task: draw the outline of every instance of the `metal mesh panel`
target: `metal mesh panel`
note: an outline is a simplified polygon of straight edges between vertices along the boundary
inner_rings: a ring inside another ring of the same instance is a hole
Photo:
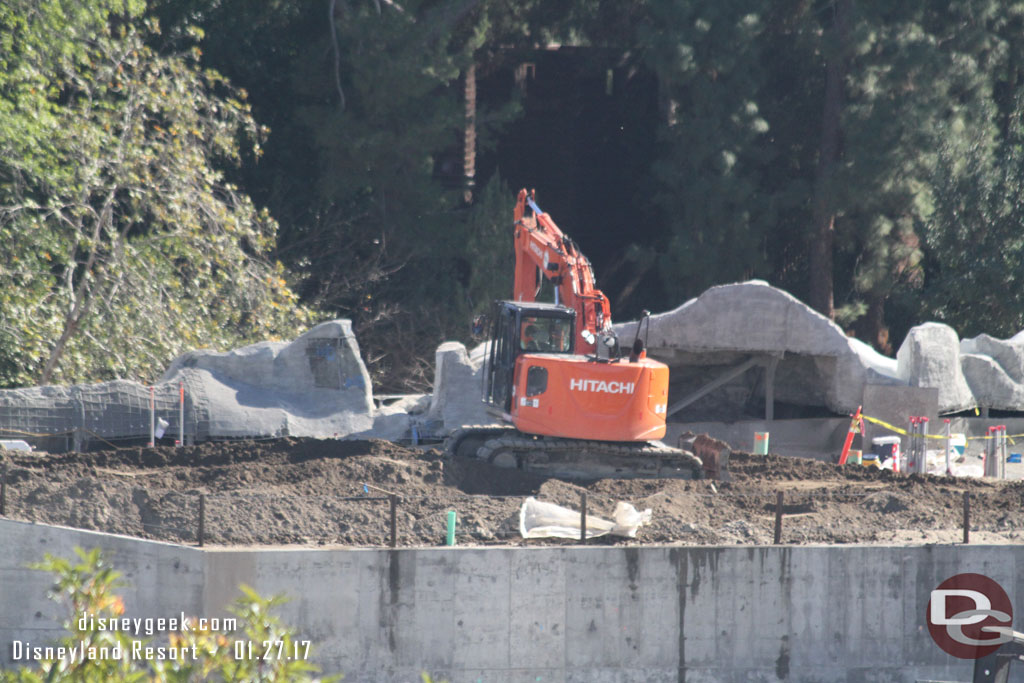
[[[50,450],[58,449],[62,441],[50,437],[63,437],[67,448],[81,448],[91,439],[148,439],[150,432],[150,388],[135,382],[121,380],[105,383],[64,387],[44,387],[0,391],[0,438],[24,439],[44,446]],[[182,423],[181,390],[178,380],[154,385],[152,394],[154,422],[166,421],[165,438],[178,439],[181,424],[186,441],[205,440],[209,434],[209,413],[201,382],[185,370],[182,382],[184,390],[184,419]]]
[[[0,390],[0,434],[8,438],[15,438],[50,435],[64,435],[73,431],[77,405],[73,400],[68,387],[41,387],[34,389]]]
[[[261,438],[292,434],[325,435],[362,432],[372,426],[372,406],[368,378],[348,321],[328,321],[290,344],[264,342],[226,353],[195,351],[175,359],[166,375],[175,379],[155,385],[152,397],[156,421],[165,424],[162,443],[174,442],[183,428],[185,443],[218,438]],[[150,432],[150,387],[135,382],[117,381],[91,385],[0,390],[0,438],[25,439],[48,451],[99,445],[100,440],[111,446],[146,443]],[[179,380],[184,384],[184,418],[180,416]]]
[[[338,389],[342,388],[342,369],[339,360],[339,350],[341,346],[341,340],[336,338],[316,338],[308,340],[306,349],[310,370],[313,377],[315,386],[321,388]]]

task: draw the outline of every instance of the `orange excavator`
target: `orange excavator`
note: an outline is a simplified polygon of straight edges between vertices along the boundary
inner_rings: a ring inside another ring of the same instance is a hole
[[[515,273],[513,299],[495,302],[484,372],[483,400],[491,413],[503,420],[504,426],[465,427],[449,436],[447,449],[454,454],[480,457],[500,466],[549,472],[556,475],[582,478],[648,476],[702,477],[702,461],[690,452],[659,443],[666,433],[669,373],[667,366],[646,356],[638,325],[636,338],[625,356],[612,329],[609,299],[597,288],[590,262],[537,204],[534,193],[520,190],[514,212]],[[546,279],[552,286],[555,301],[546,304],[536,300]]]

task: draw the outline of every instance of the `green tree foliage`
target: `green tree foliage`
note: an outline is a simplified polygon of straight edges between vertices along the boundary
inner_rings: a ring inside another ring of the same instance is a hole
[[[981,7],[900,7],[862,2],[853,34],[854,52],[843,123],[847,162],[838,174],[841,238],[840,247],[854,263],[845,310],[840,318],[849,321],[866,312],[859,328],[867,340],[878,343],[885,339],[884,306],[888,300],[919,291],[923,281],[922,250],[929,234],[948,230],[953,226],[934,220],[935,173],[954,170],[947,165],[955,156],[938,154],[941,149],[966,149],[977,136],[995,138],[991,79],[976,41],[988,30],[984,16],[970,17]]]
[[[595,55],[565,80],[568,91],[589,66],[615,74],[654,73],[661,106],[653,164],[640,136],[624,131],[616,151],[574,162],[640,168],[632,195],[593,199],[633,205],[620,213],[645,226],[635,243],[608,257],[580,239],[593,262],[611,264],[597,273],[614,301],[667,309],[713,285],[758,276],[813,302],[812,269],[830,269],[837,321],[889,352],[909,326],[930,318],[967,330],[1011,332],[1024,321],[1024,301],[995,293],[1021,270],[1017,231],[1022,146],[1018,132],[1024,26],[1020,4],[976,0],[945,6],[864,0],[764,3],[747,0],[512,2],[508,0],[267,0],[154,0],[165,33],[148,30],[139,0],[15,1],[0,8],[0,278],[0,384],[46,379],[151,375],[178,349],[288,333],[309,319],[285,283],[294,277],[297,295],[309,306],[353,319],[378,390],[425,389],[437,343],[451,337],[468,341],[468,320],[509,291],[511,264],[509,214],[516,188],[503,184],[499,157],[479,176],[468,204],[462,174],[470,120],[479,154],[492,154],[510,122],[525,110],[511,71],[558,44]],[[538,167],[570,156],[553,140],[532,141]],[[822,225],[832,226],[831,264],[811,250]],[[266,137],[238,92],[201,62],[251,91],[252,113],[272,131]],[[466,109],[466,73],[474,67],[479,94],[475,111]],[[640,96],[621,120],[649,121]],[[577,238],[573,217],[558,212],[557,219]],[[206,30],[196,56],[194,23]],[[558,131],[588,129],[572,121]],[[834,159],[824,172],[822,150]],[[836,136],[822,135],[826,118]]]
[[[138,2],[15,1],[0,8],[0,31],[5,63],[0,78],[0,320],[0,385],[96,380],[116,377],[155,378],[173,355],[195,347],[236,345],[242,341],[294,334],[311,319],[287,285],[284,268],[270,259],[277,224],[223,176],[220,166],[240,162],[240,141],[258,142],[261,134],[241,93],[216,73],[201,68],[196,48],[165,55],[146,45],[157,29]]]
[[[651,20],[638,22],[637,40],[661,80],[667,103],[663,135],[666,143],[653,178],[667,245],[660,259],[660,274],[674,300],[696,295],[707,286],[751,276],[763,277],[810,302],[808,242],[819,238],[810,231],[815,187],[835,225],[833,280],[839,321],[888,353],[911,325],[930,319],[945,320],[966,330],[987,326],[1007,332],[1021,328],[1020,303],[996,293],[995,283],[1012,279],[1019,270],[1014,231],[1022,149],[1011,125],[1019,115],[1021,9],[983,0],[947,6],[906,5],[860,0],[850,3],[845,46],[835,46],[836,3],[786,3],[770,8],[737,0],[729,3],[647,3]],[[847,56],[841,90],[838,157],[829,178],[817,179],[828,63],[842,48]],[[993,293],[986,306],[970,306],[971,297],[985,297]]]
[[[1006,338],[1024,329],[1024,297],[1019,286],[1024,279],[1024,174],[1024,127],[1024,78],[1024,37],[1024,5],[976,2],[971,5],[972,16],[960,20],[956,43],[962,52],[956,61],[958,74],[968,73],[983,96],[980,104],[972,108],[955,106],[965,99],[959,91],[950,92],[952,114],[942,131],[941,143],[936,146],[936,162],[930,178],[934,197],[925,238],[924,282],[920,300],[935,317],[954,326],[964,337],[985,333]]]
[[[638,40],[646,49],[648,62],[658,75],[664,104],[663,155],[653,168],[653,198],[667,227],[666,242],[660,256],[660,268],[668,297],[678,301],[713,284],[769,274],[766,251],[770,218],[763,189],[763,142],[770,126],[760,113],[757,95],[765,76],[761,64],[763,21],[752,2],[741,0],[719,3],[683,3],[655,0],[649,3],[649,15],[638,27]]]
[[[1020,122],[1024,114],[1022,110],[1011,118],[1007,137],[993,151],[991,137],[970,134],[959,147],[952,144],[942,145],[935,175],[935,204],[927,237],[928,257],[925,262],[926,277],[921,299],[936,317],[955,327],[965,337],[984,333],[1001,337],[1013,336],[1024,328],[1024,175],[1020,164],[1024,143]]]
[[[489,243],[470,233],[480,223],[480,203],[475,210],[464,208],[461,189],[445,190],[443,176],[462,176],[462,135],[465,125],[464,94],[460,79],[482,42],[485,28],[463,14],[473,3],[403,3],[404,12],[382,11],[379,15],[370,3],[348,5],[335,19],[344,74],[345,108],[337,100],[298,111],[316,145],[321,168],[316,216],[302,227],[317,233],[322,247],[315,253],[305,252],[296,266],[318,275],[322,288],[317,300],[328,308],[357,318],[369,357],[375,361],[382,380],[391,368],[408,369],[411,360],[432,352],[441,337],[465,331],[470,314],[486,290],[471,290],[472,281],[493,275],[488,262],[511,238]],[[451,149],[452,168],[442,168],[440,154]],[[301,82],[315,85],[315,73]]]
[[[736,0],[726,3],[690,3],[650,2],[650,17],[638,25],[638,41],[661,82],[663,147],[650,182],[659,211],[653,218],[666,225],[659,269],[671,299],[677,302],[696,295],[709,286],[758,276],[805,297],[808,291],[808,241],[822,111],[825,65],[821,42],[822,25],[806,3],[785,3],[773,6]]]
[[[264,164],[246,169],[245,186],[281,223],[279,258],[300,278],[303,300],[353,321],[365,356],[378,389],[424,389],[431,380],[434,348],[443,338],[467,338],[471,315],[486,308],[496,292],[494,264],[498,258],[508,259],[499,272],[511,274],[511,227],[492,240],[496,224],[507,226],[515,196],[507,188],[500,200],[486,178],[479,184],[472,207],[465,205],[461,183],[466,116],[464,76],[470,66],[487,58],[479,51],[512,11],[476,0],[458,2],[337,0],[255,3],[244,0],[197,0],[160,3],[157,9],[171,28],[193,20],[205,27],[204,60],[248,87],[257,116],[271,128]],[[475,122],[478,151],[493,143],[493,131],[517,111],[515,100],[500,109],[477,108]]]
[[[98,549],[87,551],[76,548],[76,561],[47,554],[35,568],[55,574],[56,580],[49,596],[68,610],[63,625],[68,634],[53,645],[54,649],[94,652],[97,656],[45,658],[12,670],[0,671],[0,681],[11,683],[32,683],[72,681],[86,683],[145,681],[161,682],[206,680],[301,683],[305,681],[338,681],[340,676],[321,677],[315,675],[318,670],[309,660],[305,642],[299,641],[294,630],[286,625],[273,612],[285,599],[280,596],[265,598],[243,585],[242,594],[229,609],[237,618],[237,630],[230,634],[200,629],[195,621],[189,627],[146,639],[124,631],[95,628],[100,620],[116,619],[124,614],[126,606],[118,592],[123,586],[119,573],[107,562]],[[263,656],[265,643],[280,643],[280,652],[295,653],[293,657]],[[133,639],[140,641],[139,653],[146,655],[145,648],[153,648],[152,656],[132,657]],[[83,615],[93,617],[82,622]],[[119,651],[123,656],[111,656]]]

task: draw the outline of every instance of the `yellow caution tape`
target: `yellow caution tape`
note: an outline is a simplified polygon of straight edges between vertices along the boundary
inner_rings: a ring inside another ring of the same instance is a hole
[[[34,438],[44,438],[60,436],[65,436],[74,434],[74,430],[62,432],[48,433],[36,433],[4,428],[0,428],[0,435],[13,435]],[[114,444],[93,431],[86,429],[82,429],[82,431],[102,441],[117,450],[128,450],[130,447],[121,447]]]
[[[882,420],[862,414],[863,419],[875,424],[902,435],[907,435],[907,431],[905,430],[890,424]]]
[[[901,435],[909,435],[906,430],[895,426],[877,418],[862,414],[863,419],[878,425]],[[919,436],[932,439],[944,440],[948,437],[942,434],[919,434]],[[1024,433],[1019,434],[1005,435],[1011,445],[1015,445],[1014,438],[1024,438]],[[987,436],[965,437],[966,441],[979,440],[988,440],[996,437],[988,435]]]
[[[964,437],[968,440],[987,440],[996,438],[995,436],[987,435],[988,436]],[[1016,438],[1020,438],[1024,437],[1024,434],[1015,434],[1011,435],[1003,435],[1010,441],[1011,445],[1015,445],[1013,439]]]
[[[5,428],[0,428],[0,433],[20,436],[35,437],[40,438],[69,435],[74,433],[74,430],[61,432],[47,433],[35,433]]]
[[[129,450],[131,447],[120,447],[104,438],[98,434],[88,429],[84,429],[83,431],[97,439],[109,445],[115,450]]]

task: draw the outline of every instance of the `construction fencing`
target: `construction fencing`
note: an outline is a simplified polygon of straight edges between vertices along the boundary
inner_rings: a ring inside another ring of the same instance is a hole
[[[91,443],[144,439],[148,441],[152,429],[158,436],[190,443],[207,439],[210,431],[209,410],[201,382],[184,372],[181,379],[148,387],[135,382],[123,380],[91,385],[50,386],[0,391],[0,438],[25,440],[38,449],[54,452],[86,450]]]

